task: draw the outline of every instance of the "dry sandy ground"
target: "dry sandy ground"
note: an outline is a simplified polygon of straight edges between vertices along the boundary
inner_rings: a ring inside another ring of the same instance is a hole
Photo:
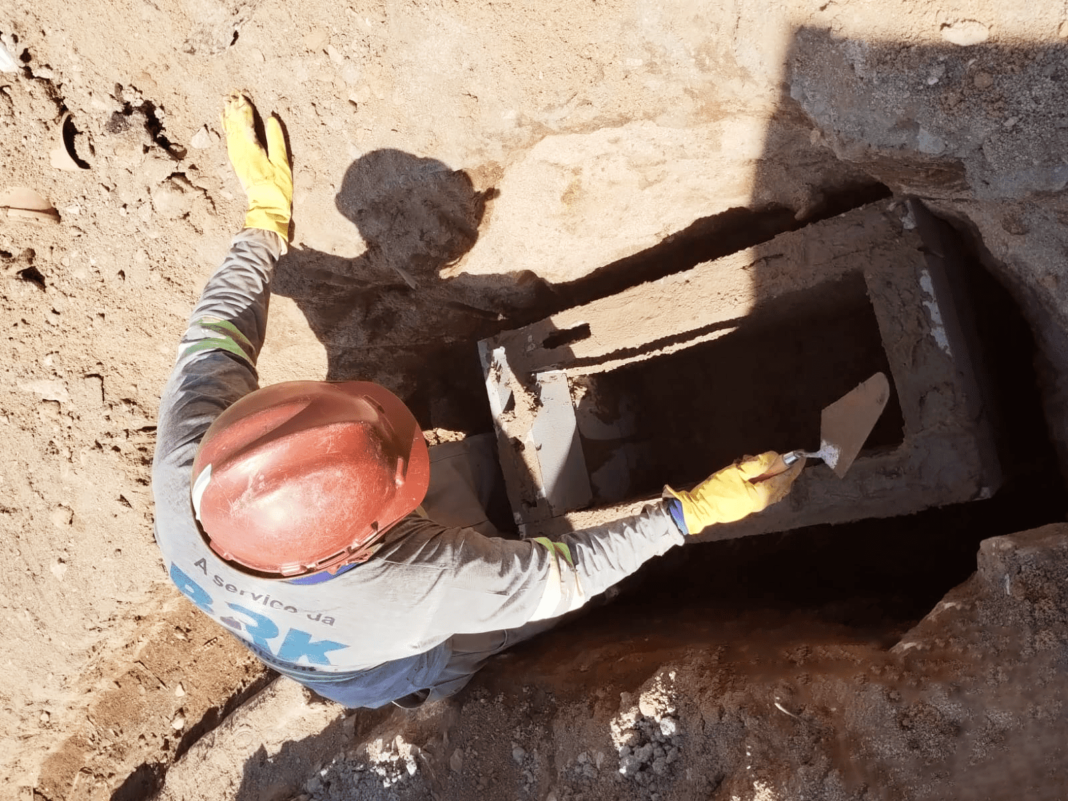
[[[982,238],[987,260],[1022,306],[1036,332],[1048,425],[1068,464],[1068,277],[1063,259],[1068,246],[1066,12],[1052,4],[971,0],[938,4],[745,0],[720,4],[618,0],[589,4],[556,2],[284,3],[277,0],[122,0],[79,4],[7,1],[0,6],[0,35],[20,66],[0,76],[0,186],[30,186],[50,198],[62,218],[58,226],[0,218],[0,441],[7,456],[0,467],[1,639],[6,665],[0,689],[0,773],[18,798],[101,798],[154,785],[154,775],[263,674],[241,649],[200,618],[166,581],[152,538],[148,476],[157,400],[191,305],[242,219],[243,199],[219,138],[219,101],[230,88],[247,89],[261,110],[280,114],[292,145],[296,191],[294,251],[279,268],[261,379],[370,377],[401,391],[426,425],[447,436],[489,428],[471,374],[473,340],[571,304],[582,279],[727,209],[781,207],[803,219],[839,189],[872,179],[917,195]],[[57,170],[49,158],[65,113],[71,113],[70,146],[87,169]]]

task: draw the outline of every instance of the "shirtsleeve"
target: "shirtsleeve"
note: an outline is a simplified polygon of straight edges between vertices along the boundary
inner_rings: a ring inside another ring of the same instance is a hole
[[[585,530],[566,534],[554,541],[544,538],[522,541],[484,536],[470,529],[441,527],[429,521],[404,523],[405,534],[381,548],[374,559],[393,567],[394,586],[402,592],[414,591],[411,600],[426,612],[427,638],[458,633],[475,633],[515,628],[530,622],[556,617],[578,608],[593,597],[637,570],[645,562],[685,540],[663,503],[650,505],[640,514]],[[418,588],[423,588],[426,598],[420,598]]]
[[[174,514],[188,514],[191,470],[197,447],[205,432],[222,411],[259,386],[255,363],[264,340],[273,268],[282,251],[283,241],[275,233],[247,228],[235,236],[225,261],[212,275],[192,313],[178,349],[178,358],[161,398],[153,472],[153,490],[158,511]],[[169,536],[170,527],[157,525],[157,538]]]

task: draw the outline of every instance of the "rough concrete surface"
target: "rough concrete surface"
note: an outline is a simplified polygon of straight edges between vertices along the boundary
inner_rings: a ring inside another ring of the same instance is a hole
[[[990,394],[976,375],[983,367],[982,348],[965,315],[963,287],[953,290],[966,266],[956,239],[919,204],[882,201],[777,237],[763,244],[564,312],[480,343],[491,401],[507,394],[505,409],[494,408],[501,464],[523,536],[541,536],[590,527],[635,511],[648,497],[633,491],[620,505],[592,504],[588,494],[563,504],[545,490],[545,454],[571,446],[573,470],[587,471],[576,426],[542,425],[559,411],[544,387],[547,376],[567,380],[635,364],[714,341],[753,326],[777,326],[781,336],[803,337],[815,308],[844,315],[843,304],[866,294],[881,335],[877,350],[885,354],[903,417],[903,440],[861,459],[845,478],[819,463],[804,471],[787,500],[735,524],[717,526],[700,539],[760,534],[813,525],[908,514],[932,506],[991,496],[1002,482],[987,410]],[[856,365],[835,363],[830,381],[809,374],[778,385],[781,393],[801,398],[800,381],[810,380],[822,397],[810,415],[883,366],[879,360]],[[769,429],[742,446],[757,451],[809,447],[796,432]],[[737,427],[744,408],[721,409],[712,398],[701,406],[719,429]],[[592,394],[565,411],[582,416],[582,402],[604,407],[620,402]],[[649,452],[640,450],[626,455],[633,471],[641,470]],[[708,460],[733,458],[702,442]],[[692,444],[709,423],[695,419],[689,439]],[[741,394],[742,375],[736,370],[731,395]],[[709,372],[716,377],[725,373],[708,354]],[[615,425],[610,409],[589,413]],[[680,413],[669,407],[656,413],[666,421]],[[694,484],[708,473],[707,459],[692,478]],[[751,359],[768,358],[766,353],[753,345]],[[553,345],[559,335],[567,335],[566,344]],[[755,417],[759,398],[749,400]],[[669,462],[687,458],[668,454]],[[654,414],[641,408],[634,415]]]
[[[1065,204],[1065,11],[1054,4],[974,0],[945,4],[741,0],[721,4],[619,0],[586,5],[563,2],[368,3],[182,0],[5,3],[0,3],[0,40],[15,64],[0,58],[0,188],[32,187],[59,212],[59,224],[0,216],[0,438],[6,457],[0,466],[0,639],[5,657],[0,693],[0,776],[18,799],[135,799],[156,789],[169,765],[263,681],[263,669],[191,608],[166,581],[152,538],[149,476],[157,400],[188,312],[241,222],[245,202],[220,140],[220,99],[233,87],[248,90],[262,113],[278,112],[290,137],[295,177],[294,247],[278,269],[261,379],[372,377],[401,392],[436,441],[491,430],[474,343],[609,292],[598,288],[744,209],[787,227],[817,218],[875,181],[916,196],[975,238],[980,255],[1021,306],[1036,337],[1039,383],[1050,433],[1068,465],[1068,208]],[[356,742],[353,772],[401,778],[462,711],[481,728],[442,744],[434,780],[490,797],[513,797],[516,787],[493,784],[514,765],[533,798],[653,796],[648,785],[618,774],[609,718],[643,750],[638,776],[676,745],[662,725],[669,707],[707,710],[709,761],[673,775],[710,795],[769,798],[818,775],[832,798],[840,780],[815,749],[823,735],[747,692],[747,658],[721,652],[724,673],[688,673],[686,631],[653,652],[627,628],[604,633],[614,651],[587,650],[561,630],[551,651],[526,650],[523,659],[563,670],[568,652],[589,660],[589,684],[568,672],[560,706],[532,689],[528,707],[494,700],[535,664],[509,657],[457,703],[410,718],[434,737],[397,740],[395,723]],[[1058,795],[1060,744],[1045,738],[1024,749],[1020,739],[1056,721],[1057,665],[1035,643],[1062,643],[1063,606],[1054,596],[1032,615],[1050,621],[1018,655],[1019,675],[1055,677],[1033,685],[1034,707],[1010,720],[997,710],[963,712],[938,694],[866,702],[879,683],[871,680],[848,709],[819,693],[786,710],[838,708],[850,723],[833,764],[881,766],[869,792],[968,797],[941,776],[998,776],[995,765],[1017,766],[1033,797]],[[958,660],[1010,694],[1021,684],[976,646]],[[880,669],[889,640],[836,652],[860,676]],[[655,665],[671,666],[682,683],[631,715]],[[770,647],[814,648],[819,630],[769,630]],[[547,754],[586,784],[549,784]],[[524,733],[521,714],[546,722],[554,725]],[[1023,560],[1021,588],[1041,568]],[[978,770],[944,771],[976,755]],[[576,727],[592,707],[602,722]],[[493,736],[499,753],[473,741]],[[745,744],[764,761],[744,762]]]

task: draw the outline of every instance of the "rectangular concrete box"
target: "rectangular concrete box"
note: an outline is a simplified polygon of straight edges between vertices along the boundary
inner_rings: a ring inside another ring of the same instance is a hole
[[[781,236],[767,243],[568,311],[479,343],[497,430],[500,459],[513,511],[524,536],[553,535],[596,525],[637,511],[657,494],[653,487],[623,499],[610,497],[622,474],[640,472],[645,452],[626,443],[634,428],[650,424],[640,407],[605,424],[586,408],[584,394],[592,385],[612,386],[614,376],[639,375],[657,360],[681,364],[666,395],[685,399],[699,391],[730,392],[734,369],[709,375],[699,366],[704,354],[754,330],[769,329],[771,346],[804,335],[806,321],[822,315],[839,346],[848,349],[850,336],[833,325],[869,314],[876,341],[875,368],[889,370],[899,428],[877,448],[864,450],[845,479],[837,479],[825,465],[808,466],[787,500],[741,522],[712,528],[698,539],[721,539],[873,517],[889,517],[990,496],[1001,480],[981,375],[959,278],[963,266],[951,231],[918,204],[883,201]],[[599,438],[615,438],[613,458],[603,459],[592,477],[582,445],[597,447]],[[774,399],[781,405],[803,390],[810,403],[826,387],[801,386],[803,375],[792,385],[774,387]],[[660,408],[660,421],[675,428],[701,425],[700,407],[684,415]],[[731,439],[731,420],[718,420],[721,437]],[[810,440],[791,445],[785,433],[780,449],[815,446]],[[822,365],[829,387],[834,366]],[[842,392],[822,399],[823,406]],[[708,463],[707,472],[723,465]]]

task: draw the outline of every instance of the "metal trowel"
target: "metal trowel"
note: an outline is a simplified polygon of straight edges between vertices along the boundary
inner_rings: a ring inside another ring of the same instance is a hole
[[[812,452],[796,450],[783,454],[769,470],[755,479],[754,483],[780,474],[801,458],[813,458],[823,460],[839,478],[843,478],[852,465],[881,415],[889,399],[890,389],[885,373],[879,372],[859,385],[840,399],[823,409],[821,417],[821,444],[819,450]]]

